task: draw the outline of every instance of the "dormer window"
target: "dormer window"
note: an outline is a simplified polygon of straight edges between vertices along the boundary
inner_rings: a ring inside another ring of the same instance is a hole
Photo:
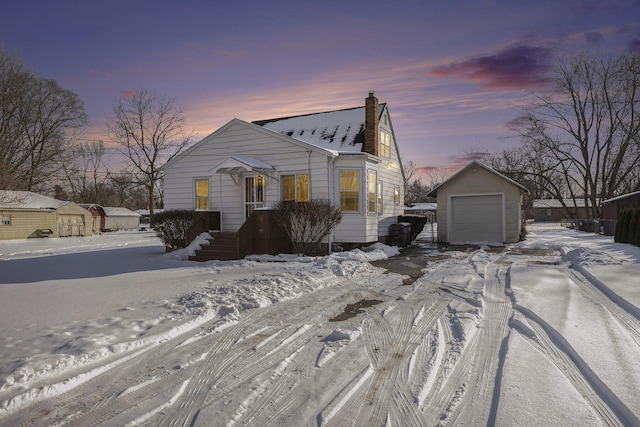
[[[385,131],[381,131],[380,144],[380,155],[383,157],[387,157],[387,158],[391,156],[391,149],[390,147],[391,145],[390,140],[391,142],[391,137],[389,133]]]

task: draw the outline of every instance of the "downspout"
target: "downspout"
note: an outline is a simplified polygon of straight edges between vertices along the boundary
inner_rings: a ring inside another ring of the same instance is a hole
[[[328,197],[332,197],[331,203],[335,203],[335,173],[334,168],[335,156],[330,156],[327,167],[328,169],[328,185],[331,193]],[[332,252],[332,248],[335,237],[335,226],[331,231],[327,237],[328,251],[330,255]]]
[[[311,156],[312,152],[310,149],[308,152],[307,150],[308,156],[308,175],[309,195],[310,200],[313,197],[311,197],[313,193],[312,188],[312,184],[311,165]]]
[[[223,212],[222,211],[223,206],[222,183],[222,174],[218,173],[219,179],[219,187],[218,194],[219,192],[220,209],[219,207],[220,213],[220,231],[222,231],[222,225],[223,221],[222,216]]]

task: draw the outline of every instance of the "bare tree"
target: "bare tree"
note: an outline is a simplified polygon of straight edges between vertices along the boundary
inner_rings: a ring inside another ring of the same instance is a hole
[[[137,181],[146,188],[148,196],[148,206],[152,223],[155,203],[156,186],[161,176],[160,166],[177,154],[189,143],[192,134],[186,132],[184,127],[185,121],[183,109],[175,105],[175,99],[147,93],[144,89],[137,89],[129,99],[114,101],[113,106],[114,115],[108,119],[107,126],[112,140],[120,145],[122,151],[131,162],[133,173]]]
[[[411,180],[418,170],[418,167],[412,160],[406,161],[403,159],[402,161],[404,173],[404,185],[407,186],[411,181]]]
[[[0,46],[0,188],[20,190],[35,190],[51,182],[52,178],[59,170],[65,154],[69,148],[73,131],[83,127],[87,120],[83,104],[75,94],[62,88],[53,80],[43,79],[24,67],[21,60],[15,55],[7,55]]]
[[[62,165],[65,177],[72,194],[72,200],[78,202],[105,203],[104,197],[108,186],[109,178],[109,170],[102,160],[105,152],[104,141],[95,140],[74,146],[71,151],[71,158]]]
[[[450,169],[445,168],[438,168],[429,170],[426,174],[429,180],[427,186],[430,190],[438,186],[448,179],[451,175]]]
[[[525,108],[526,115],[519,121],[518,131],[523,145],[520,153],[523,171],[534,177],[547,193],[559,199],[584,200],[591,218],[599,218],[599,200],[619,195],[638,184],[629,186],[629,182],[637,180],[640,161],[640,56],[636,55],[602,59],[583,54],[567,62],[561,63],[554,74],[558,90],[555,94],[546,96],[536,95],[537,100]]]

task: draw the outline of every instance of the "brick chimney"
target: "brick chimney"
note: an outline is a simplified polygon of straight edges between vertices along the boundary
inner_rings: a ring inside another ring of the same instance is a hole
[[[378,100],[375,96],[375,92],[370,90],[365,102],[365,126],[364,151],[374,156],[379,156],[379,123]]]

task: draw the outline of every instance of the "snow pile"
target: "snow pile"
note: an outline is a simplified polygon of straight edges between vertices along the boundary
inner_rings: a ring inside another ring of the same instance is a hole
[[[170,336],[192,329],[207,321],[218,317],[217,325],[207,332],[218,330],[236,322],[244,311],[263,307],[279,302],[289,300],[339,282],[338,278],[362,274],[374,274],[377,270],[366,261],[384,258],[399,252],[396,248],[376,243],[365,251],[357,250],[320,257],[303,257],[290,255],[270,256],[251,256],[244,260],[223,262],[189,263],[189,267],[203,269],[206,280],[194,285],[197,289],[180,295],[170,300],[155,302],[149,301],[123,307],[119,310],[122,315],[75,324],[49,331],[43,330],[42,336],[30,343],[29,357],[23,359],[16,353],[8,352],[0,372],[0,392],[22,387],[28,387],[43,379],[71,369],[92,366],[107,358],[148,345],[154,345]],[[169,262],[188,259],[210,235],[203,233],[187,248],[163,254],[161,258]],[[216,278],[220,271],[242,271],[234,281],[219,282]],[[137,312],[150,313],[149,306],[155,306],[155,318],[133,318]],[[21,257],[48,254],[54,251],[26,251],[16,255]],[[27,345],[27,341],[13,340],[11,346],[18,348]],[[56,253],[64,253],[66,249],[60,248]],[[274,262],[266,267],[265,261]]]

